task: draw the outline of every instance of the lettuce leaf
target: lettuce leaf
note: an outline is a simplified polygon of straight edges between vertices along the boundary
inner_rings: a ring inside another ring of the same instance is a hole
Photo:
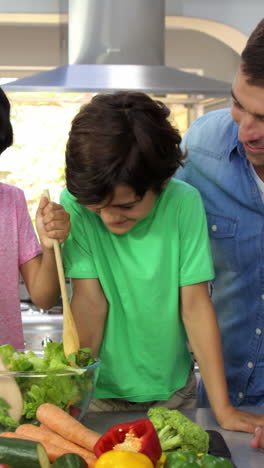
[[[18,428],[19,423],[14,419],[9,416],[8,411],[8,410],[10,406],[6,401],[1,398],[0,399],[0,425],[6,428],[4,429],[10,431],[16,430],[15,429],[17,426]]]

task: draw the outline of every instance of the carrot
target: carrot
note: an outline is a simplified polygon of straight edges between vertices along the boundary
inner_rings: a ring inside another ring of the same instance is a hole
[[[72,453],[77,453],[89,462],[90,458],[96,459],[96,457],[93,452],[91,452],[74,443],[69,441],[53,431],[43,424],[41,424],[39,428],[44,432],[46,433],[47,437],[50,437],[55,446],[56,445],[70,449],[71,446]]]
[[[75,444],[65,439],[61,436],[52,431],[46,427],[40,427],[29,424],[24,424],[19,426],[16,430],[16,434],[18,434],[21,438],[25,436],[33,440],[41,442],[43,444],[51,444],[65,451],[64,453],[74,453],[78,454],[90,465],[96,458],[94,454]]]
[[[87,449],[88,450],[93,451],[94,446],[97,441],[100,437],[100,434],[86,427],[63,410],[52,404],[48,403],[43,403],[45,404],[40,405],[37,411],[37,419],[43,424],[53,431],[70,441]]]
[[[5,437],[9,438],[22,439],[32,440],[27,437],[23,437],[19,436],[14,432],[2,432],[1,434],[0,432],[0,437]]]
[[[58,458],[66,453],[72,453],[72,452],[58,447],[50,443],[48,443],[41,441],[41,443],[45,449],[47,453],[50,462],[54,461]],[[13,432],[5,432],[0,434],[0,437],[5,437],[18,439],[31,440],[38,442],[40,442],[38,440],[34,439],[31,437],[25,437]],[[92,468],[93,466],[89,461],[89,468],[91,467]]]

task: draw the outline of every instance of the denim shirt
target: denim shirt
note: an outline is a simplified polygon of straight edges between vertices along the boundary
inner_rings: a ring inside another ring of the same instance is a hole
[[[264,342],[263,338],[264,328],[264,204],[242,145],[238,140],[238,126],[231,118],[230,109],[222,109],[204,115],[193,124],[183,139],[183,148],[188,150],[185,166],[177,171],[176,177],[194,185],[201,192],[207,215],[208,227],[215,268],[215,278],[212,283],[212,300],[216,310],[221,331],[226,373],[230,398],[233,405],[264,405]],[[199,406],[206,406],[206,395],[202,384],[199,389]]]

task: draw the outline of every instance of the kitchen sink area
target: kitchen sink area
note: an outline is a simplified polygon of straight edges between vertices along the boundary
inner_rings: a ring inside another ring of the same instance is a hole
[[[61,342],[62,340],[62,326],[63,318],[61,305],[56,306],[48,310],[41,309],[35,306],[30,302],[22,302],[20,304],[21,311],[25,345],[26,349],[38,350],[43,348],[47,342],[54,342],[52,341]]]
[[[34,305],[31,300],[22,278],[21,278],[19,283],[20,291],[20,306],[21,312],[25,346],[26,349],[39,350],[43,348],[47,342],[54,342],[52,341],[62,342],[63,315],[61,298],[55,306],[48,310],[42,309]],[[66,279],[66,286],[69,297],[71,293],[70,282]]]

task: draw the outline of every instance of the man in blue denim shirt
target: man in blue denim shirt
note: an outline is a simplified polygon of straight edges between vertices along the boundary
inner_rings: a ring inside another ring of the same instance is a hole
[[[231,93],[233,99],[232,108],[212,112],[205,115],[194,123],[182,141],[188,152],[185,167],[178,170],[176,177],[186,181],[198,188],[202,196],[206,210],[215,267],[215,279],[212,283],[212,299],[216,309],[221,330],[227,380],[230,398],[233,406],[248,405],[264,406],[264,216],[264,20],[262,20],[251,35],[241,57],[241,63],[234,80]],[[202,382],[199,387],[199,406],[207,406],[208,402]]]

